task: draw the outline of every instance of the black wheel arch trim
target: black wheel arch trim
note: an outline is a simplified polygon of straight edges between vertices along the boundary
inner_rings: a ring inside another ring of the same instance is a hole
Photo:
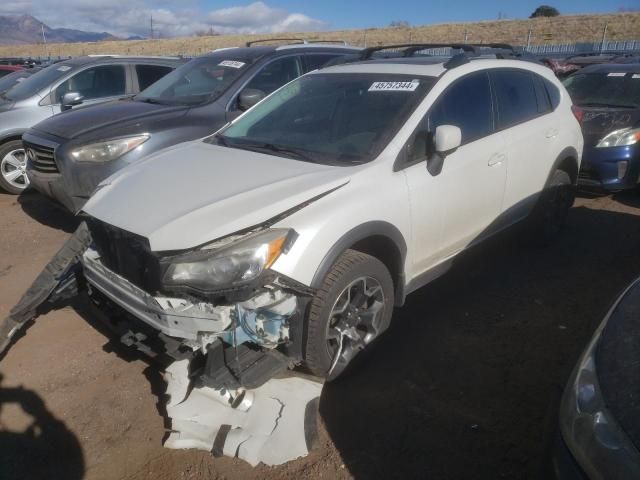
[[[0,146],[5,143],[9,141],[20,140],[21,142],[22,138],[22,135],[28,131],[28,129],[22,129],[20,130],[14,130],[3,133],[0,137]]]
[[[407,245],[404,237],[398,228],[390,223],[383,221],[371,221],[362,224],[350,230],[337,240],[325,255],[323,259],[317,268],[311,283],[311,287],[316,288],[320,288],[324,279],[341,254],[357,243],[371,237],[385,237],[393,242],[397,249],[400,256],[400,267],[398,272],[390,272],[394,278],[395,296],[395,305],[403,305],[405,294],[405,281],[404,268],[407,250]]]
[[[570,176],[573,184],[576,185],[577,184],[577,180],[579,168],[579,164],[578,162],[579,156],[577,150],[573,147],[566,147],[558,156],[549,172],[548,177],[545,184],[545,188],[549,185],[555,172],[559,169],[562,163],[569,159],[573,159],[575,170],[575,175],[571,172],[567,172]]]

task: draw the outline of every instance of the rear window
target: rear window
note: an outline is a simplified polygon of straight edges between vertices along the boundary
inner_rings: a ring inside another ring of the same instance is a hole
[[[137,65],[135,66],[138,79],[139,88],[141,91],[145,89],[173,70],[172,67],[160,65]]]
[[[538,115],[538,105],[532,77],[529,71],[507,70],[501,71],[492,71],[491,75],[497,98],[498,108],[498,124],[501,129],[508,128],[528,120]]]
[[[599,72],[597,73],[580,73],[572,75],[565,80],[564,84],[575,105],[586,107],[640,108],[640,74],[636,73],[616,72]]]

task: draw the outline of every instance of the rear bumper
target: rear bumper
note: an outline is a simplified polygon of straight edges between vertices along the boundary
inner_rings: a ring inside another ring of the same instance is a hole
[[[585,147],[578,179],[578,185],[587,188],[599,189],[607,191],[615,191],[631,189],[637,187],[640,177],[640,146],[634,144],[633,146],[605,148]],[[620,175],[621,169],[624,169],[624,175]]]

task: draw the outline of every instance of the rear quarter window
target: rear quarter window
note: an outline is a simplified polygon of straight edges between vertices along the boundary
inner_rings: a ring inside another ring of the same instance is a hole
[[[549,96],[553,111],[557,108],[560,103],[560,97],[561,99],[560,91],[553,83],[545,79],[543,79],[545,87]]]

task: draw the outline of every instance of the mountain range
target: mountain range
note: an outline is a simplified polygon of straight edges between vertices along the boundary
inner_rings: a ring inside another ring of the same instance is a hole
[[[43,40],[43,29],[45,38],[48,43],[59,43],[90,42],[110,40],[121,40],[121,39],[107,32],[90,32],[79,30],[64,28],[52,28],[30,15],[0,15],[0,44],[28,44],[41,43]]]

